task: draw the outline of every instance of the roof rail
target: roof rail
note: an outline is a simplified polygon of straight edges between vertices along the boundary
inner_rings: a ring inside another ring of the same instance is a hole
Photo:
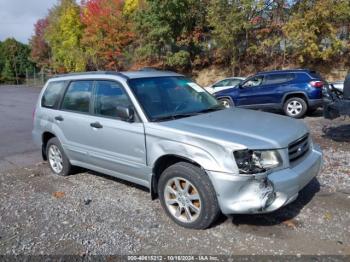
[[[64,74],[61,74],[53,76],[52,78],[64,77],[71,76],[80,76],[96,74],[114,75],[119,76],[127,80],[129,79],[129,77],[119,72],[115,71],[90,71],[88,72],[80,72]]]

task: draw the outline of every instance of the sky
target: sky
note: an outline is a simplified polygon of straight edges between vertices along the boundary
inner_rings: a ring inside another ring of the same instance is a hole
[[[34,31],[34,25],[37,20],[46,16],[48,12],[48,9],[52,7],[58,0],[0,0],[0,41],[2,41],[9,37],[13,37],[20,42],[27,43]]]

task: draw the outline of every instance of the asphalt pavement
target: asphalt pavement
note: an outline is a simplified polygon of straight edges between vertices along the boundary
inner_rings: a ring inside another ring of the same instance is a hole
[[[0,171],[8,170],[19,167],[23,167],[34,164],[41,161],[40,155],[40,151],[32,141],[31,135],[32,125],[32,115],[41,88],[35,88],[19,86],[0,86],[0,166]]]

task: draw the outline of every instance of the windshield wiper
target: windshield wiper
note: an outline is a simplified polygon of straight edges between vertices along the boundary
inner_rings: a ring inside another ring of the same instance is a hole
[[[199,111],[194,114],[199,114],[211,112],[220,110],[224,109],[222,105],[215,105],[215,106]]]
[[[154,122],[170,120],[173,120],[181,118],[188,117],[195,115],[197,114],[195,113],[187,113],[185,114],[178,114],[163,116],[155,118],[152,121]]]
[[[160,121],[173,120],[181,118],[193,116],[205,113],[216,111],[224,109],[222,105],[218,105],[211,107],[200,111],[188,113],[182,113],[170,115],[163,116],[155,118],[151,121],[155,122]]]

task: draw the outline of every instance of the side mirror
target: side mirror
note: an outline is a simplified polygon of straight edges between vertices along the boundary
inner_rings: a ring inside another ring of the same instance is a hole
[[[117,117],[118,117],[125,121],[129,122],[133,122],[134,120],[134,113],[135,115],[133,108],[132,108],[129,106],[118,106],[116,107],[116,111]]]
[[[243,86],[242,83],[239,83],[237,86],[237,88],[242,89]]]

